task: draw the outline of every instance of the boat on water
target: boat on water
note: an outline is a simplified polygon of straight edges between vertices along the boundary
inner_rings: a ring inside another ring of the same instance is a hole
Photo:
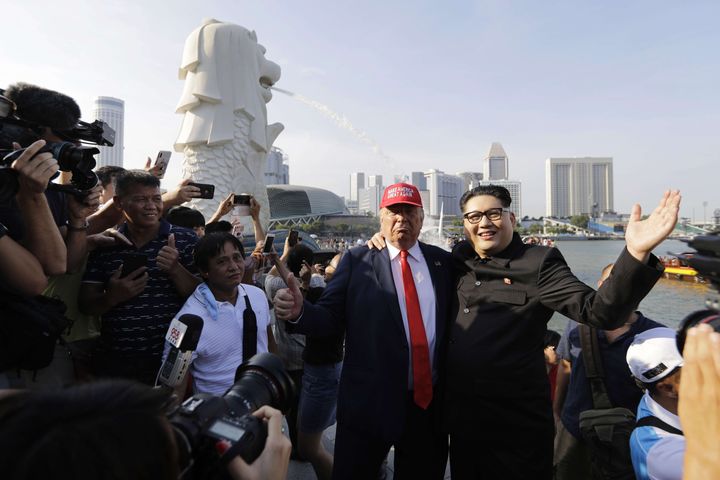
[[[672,257],[659,257],[664,266],[663,276],[668,279],[694,282],[697,283],[705,283],[705,279],[700,275],[699,276],[698,271],[691,267],[684,258]],[[691,257],[693,253],[685,253],[683,257]]]

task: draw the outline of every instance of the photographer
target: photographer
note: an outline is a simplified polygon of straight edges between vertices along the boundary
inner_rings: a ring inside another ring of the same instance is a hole
[[[53,392],[38,392],[24,391],[9,394],[0,400],[0,448],[4,454],[0,456],[0,469],[5,479],[142,480],[178,479],[180,473],[178,439],[164,412],[169,399],[166,391],[148,388],[128,381],[114,381],[89,384]],[[268,428],[268,436],[261,454],[250,466],[238,456],[227,465],[232,479],[260,479],[277,480],[286,478],[291,444],[281,433],[281,412],[265,405],[252,414],[264,420]]]

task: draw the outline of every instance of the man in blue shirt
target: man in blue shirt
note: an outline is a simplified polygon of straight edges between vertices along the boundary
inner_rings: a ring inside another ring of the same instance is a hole
[[[569,320],[557,351],[561,361],[571,363],[570,383],[558,381],[558,390],[555,398],[559,401],[554,407],[555,412],[561,412],[555,442],[555,456],[554,460],[555,480],[590,478],[590,454],[582,439],[579,426],[579,413],[593,408],[592,393],[585,369],[580,340],[579,324]],[[605,370],[606,386],[611,403],[615,407],[622,407],[635,411],[642,395],[635,383],[625,360],[626,353],[636,334],[663,325],[645,317],[639,312],[633,312],[624,324],[617,329],[608,331],[596,330],[601,356],[601,361]],[[613,264],[604,267],[598,287],[609,277]]]
[[[684,361],[678,350],[675,331],[668,328],[654,328],[637,335],[628,350],[626,359],[633,376],[645,391],[637,410],[638,425],[633,432],[630,439],[631,456],[636,478],[640,480],[681,480],[683,476],[683,466],[685,450],[685,442],[678,415],[678,406],[681,368]],[[642,425],[647,420],[654,420],[655,424]]]
[[[143,171],[127,171],[117,177],[114,202],[122,211],[125,222],[118,230],[132,242],[132,246],[121,245],[94,251],[90,256],[79,296],[79,306],[83,313],[102,316],[100,351],[94,363],[95,372],[102,376],[131,378],[153,386],[159,367],[164,344],[164,335],[173,317],[181,308],[185,300],[201,281],[191,273],[193,248],[198,239],[192,230],[174,226],[161,218],[163,207],[159,179]],[[122,277],[122,264],[129,258],[128,254],[143,255],[147,263]]]

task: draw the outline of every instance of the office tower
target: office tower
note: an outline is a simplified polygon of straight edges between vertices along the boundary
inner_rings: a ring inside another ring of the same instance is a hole
[[[456,175],[463,179],[463,183],[465,191],[473,188],[478,185],[483,179],[483,173],[479,172],[460,172]]]
[[[410,183],[418,188],[419,191],[427,190],[427,185],[425,176],[424,172],[411,172],[411,176]]]
[[[507,180],[509,177],[509,168],[507,155],[500,143],[494,142],[491,146],[486,157],[483,160],[483,177],[485,181],[500,180]]]
[[[368,187],[379,186],[381,189],[383,185],[382,175],[369,175],[367,181],[367,185]]]
[[[357,209],[359,214],[365,214],[369,213],[373,215],[377,216],[384,189],[381,184],[377,184],[373,185],[370,185],[366,188],[359,190],[358,195],[359,196]]]
[[[429,192],[429,204],[424,204],[424,208],[427,215],[439,216],[442,208],[443,215],[460,215],[459,200],[464,191],[463,186],[463,179],[457,176],[446,174],[439,170],[433,169],[424,173],[427,189]]]
[[[264,174],[265,181],[266,185],[270,185],[289,184],[289,158],[282,150],[273,146],[267,156],[266,168]]]
[[[355,173],[351,173],[350,178],[350,185],[349,200],[354,202],[358,202],[358,194],[359,190],[366,188],[365,177],[365,173],[361,172],[357,172]]]
[[[498,180],[490,181],[480,180],[476,186],[483,185],[495,185],[504,187],[509,191],[512,201],[509,209],[515,216],[519,222],[522,218],[522,205],[521,182],[510,180]]]
[[[572,158],[547,158],[546,163],[546,215],[554,217],[569,217],[575,215],[587,215],[596,216],[600,213],[614,210],[613,178],[612,157],[574,157]]]
[[[111,97],[100,96],[95,99],[93,109],[93,114],[94,118],[106,122],[111,128],[115,130],[115,142],[113,147],[103,146],[99,147],[100,153],[96,158],[98,168],[102,166],[123,166],[124,134],[124,100]]]

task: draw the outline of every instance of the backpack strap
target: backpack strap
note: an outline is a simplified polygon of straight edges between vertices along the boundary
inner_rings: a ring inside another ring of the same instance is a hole
[[[607,393],[604,370],[601,359],[599,344],[597,337],[597,329],[582,324],[578,326],[583,359],[587,377],[592,391],[593,405],[595,409],[605,409],[612,408],[612,404]]]
[[[684,436],[682,431],[670,425],[658,418],[654,416],[646,416],[639,419],[636,423],[635,428],[649,426],[655,427],[665,431],[672,434]]]

